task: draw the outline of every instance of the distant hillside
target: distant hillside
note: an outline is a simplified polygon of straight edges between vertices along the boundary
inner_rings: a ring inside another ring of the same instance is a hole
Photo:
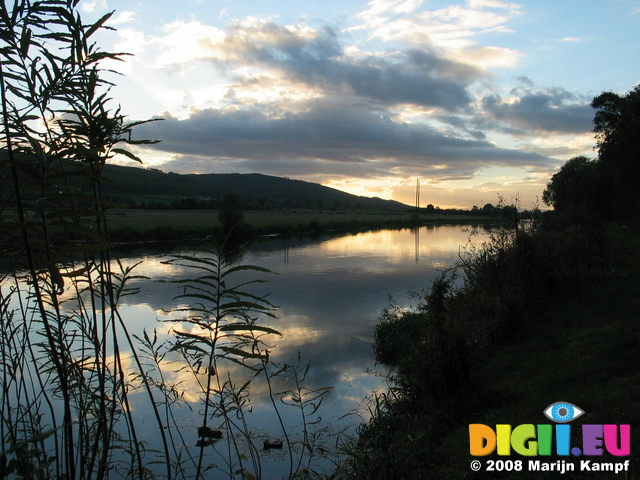
[[[396,201],[352,195],[332,188],[309,182],[259,174],[186,174],[166,173],[158,170],[110,165],[106,165],[104,171],[103,192],[138,206],[142,203],[177,201],[195,201],[213,206],[221,201],[227,193],[237,194],[244,206],[248,208],[271,207],[277,208],[285,206],[315,208],[357,208],[401,211],[406,210],[409,206]]]

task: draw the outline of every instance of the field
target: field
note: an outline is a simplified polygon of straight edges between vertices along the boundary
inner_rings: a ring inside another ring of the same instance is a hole
[[[291,233],[317,231],[365,229],[408,227],[415,223],[415,216],[412,212],[366,211],[330,211],[296,209],[290,212],[280,210],[264,211],[244,211],[244,219],[258,234],[281,233]],[[170,230],[178,233],[193,234],[200,232],[205,235],[220,226],[217,210],[122,210],[111,210],[108,219],[111,231],[131,231],[143,234],[161,230]],[[419,223],[479,223],[487,221],[487,217],[478,217],[471,215],[424,214],[419,217]]]

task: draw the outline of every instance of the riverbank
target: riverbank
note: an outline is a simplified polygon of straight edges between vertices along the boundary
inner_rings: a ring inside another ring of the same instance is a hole
[[[361,446],[353,449],[351,478],[531,478],[534,472],[487,472],[488,460],[526,460],[522,455],[473,457],[469,453],[469,424],[479,423],[492,426],[553,423],[542,413],[549,405],[561,401],[573,403],[586,413],[572,425],[579,430],[582,424],[630,424],[632,431],[640,422],[640,326],[637,319],[640,308],[640,239],[623,227],[610,225],[599,232],[597,228],[525,235],[502,244],[503,238],[475,253],[466,270],[470,277],[462,291],[454,291],[445,279],[434,284],[428,303],[412,312],[396,312],[383,318],[376,332],[376,356],[395,370],[389,391],[373,400],[373,419],[362,429]],[[618,458],[608,454],[595,458],[599,462],[631,461],[626,479],[640,475],[639,442],[632,433],[631,457]],[[611,473],[567,472],[541,476],[545,478],[611,478]],[[481,460],[481,472],[471,471],[470,461]],[[577,462],[585,458],[570,456],[566,462]],[[555,462],[558,456],[541,458]]]
[[[248,227],[249,235],[254,237],[268,235],[315,234],[334,231],[349,232],[390,228],[406,228],[430,224],[447,224],[474,225],[499,223],[502,219],[496,216],[431,214],[422,213],[418,216],[411,212],[369,211],[339,211],[298,209],[290,212],[278,211],[243,211],[244,221]],[[113,209],[107,214],[110,228],[109,240],[116,242],[178,240],[189,238],[202,238],[221,231],[221,226],[218,216],[219,210],[159,210]]]
[[[640,326],[638,315],[640,308],[640,239],[619,227],[609,227],[605,234],[607,269],[585,278],[580,287],[571,294],[550,297],[541,311],[527,319],[508,341],[494,346],[477,366],[477,383],[483,386],[482,404],[466,418],[465,423],[454,426],[443,436],[433,460],[434,478],[494,478],[495,474],[471,472],[470,467],[468,423],[521,425],[551,423],[543,414],[544,408],[558,401],[570,402],[585,411],[584,416],[575,422],[574,429],[580,429],[582,424],[630,424],[632,432],[640,423]],[[579,464],[579,460],[591,460],[595,462],[623,462],[630,459],[629,471],[621,478],[637,478],[640,474],[640,440],[632,433],[631,457],[617,457],[606,454],[602,457],[568,457],[567,461]],[[611,472],[595,473],[587,471],[546,474],[544,478],[612,478]],[[503,478],[524,478],[526,473],[502,473]],[[538,457],[534,458],[555,462],[558,457]],[[483,466],[487,467],[487,458],[481,458]],[[511,459],[523,458],[514,454]]]

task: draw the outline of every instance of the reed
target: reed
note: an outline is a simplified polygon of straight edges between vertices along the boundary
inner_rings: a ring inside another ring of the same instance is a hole
[[[109,244],[113,205],[102,195],[103,167],[117,155],[140,161],[126,146],[153,143],[146,140],[133,140],[133,131],[141,122],[127,122],[119,108],[110,108],[110,84],[100,66],[104,60],[120,60],[123,54],[100,51],[91,37],[107,23],[110,13],[93,24],[84,25],[76,9],[79,0],[17,0],[10,6],[0,2],[0,103],[2,110],[0,165],[0,252],[5,270],[0,279],[0,436],[4,444],[0,453],[0,477],[29,479],[204,478],[213,470],[229,478],[262,478],[262,454],[248,421],[252,390],[259,378],[264,380],[290,456],[288,478],[317,478],[313,460],[326,453],[318,444],[321,434],[319,409],[330,388],[310,389],[303,385],[309,367],[271,362],[272,338],[280,334],[260,321],[275,317],[276,306],[251,290],[268,271],[260,267],[238,264],[234,248],[212,246],[195,256],[174,255],[165,262],[171,267],[192,269],[194,276],[177,285],[176,300],[185,304],[173,313],[183,317],[169,339],[150,332],[132,333],[119,308],[123,298],[141,293],[131,283],[142,278],[110,254]],[[168,357],[179,353],[183,363],[177,368],[190,372],[201,394],[198,454],[192,454],[184,426],[176,419],[176,408],[185,404],[185,386],[171,381]],[[146,444],[141,426],[149,430],[149,415],[136,414],[133,393],[146,396],[158,447]],[[302,436],[291,435],[277,409],[288,405],[298,410],[302,424]]]

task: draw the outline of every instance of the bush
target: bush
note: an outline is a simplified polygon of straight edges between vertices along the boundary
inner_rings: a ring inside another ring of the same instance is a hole
[[[409,338],[420,342],[427,337],[429,329],[428,326],[428,321],[424,312],[414,312],[416,311],[405,312],[397,308],[388,309],[383,312],[380,322],[374,327],[374,357],[376,361],[386,365],[393,366],[398,365],[405,353]]]

